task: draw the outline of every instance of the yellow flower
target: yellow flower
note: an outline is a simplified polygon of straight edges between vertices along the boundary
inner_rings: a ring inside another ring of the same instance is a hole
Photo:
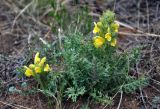
[[[39,65],[39,66],[43,66],[46,61],[46,57],[43,57],[40,62]]]
[[[44,71],[47,72],[51,71],[51,69],[47,63],[45,67],[44,66]]]
[[[100,30],[96,23],[94,21],[95,28],[94,26],[93,33],[95,34],[99,32]]]
[[[41,67],[35,67],[35,69],[34,69],[36,73],[41,73]]]
[[[34,64],[30,64],[29,67],[29,68],[34,69],[35,67],[35,65]]]
[[[40,62],[39,53],[40,52],[37,52],[34,59],[34,64],[38,64]]]
[[[34,59],[34,64],[30,64],[29,67],[25,66],[23,67],[26,69],[25,74],[27,77],[33,76],[37,76],[34,74],[38,74],[36,73],[40,74],[44,72],[48,72],[52,70],[51,69],[48,64],[44,65],[46,61],[46,57],[43,57],[42,60],[39,56],[39,52],[37,52]]]
[[[112,23],[111,25],[115,32],[118,32],[119,26],[119,24],[117,23]]]
[[[33,71],[29,68],[26,66],[23,67],[26,69],[25,74],[27,77],[33,76]]]
[[[111,47],[112,45],[113,47],[117,44],[117,40],[115,39],[113,39],[111,43]]]
[[[105,41],[103,37],[98,36],[94,38],[94,46],[97,48],[101,47],[104,43]]]
[[[105,37],[107,40],[107,41],[111,41],[111,33],[107,33],[106,32]]]

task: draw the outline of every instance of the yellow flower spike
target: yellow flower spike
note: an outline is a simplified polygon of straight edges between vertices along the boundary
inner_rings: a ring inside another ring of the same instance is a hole
[[[39,67],[35,67],[35,69],[34,69],[36,73],[41,73],[41,68]]]
[[[95,28],[94,26],[93,33],[95,34],[99,32],[100,30],[95,22],[94,21]]]
[[[111,43],[111,47],[112,45],[114,48],[117,43],[117,39],[113,39]]]
[[[51,71],[51,69],[47,63],[44,68],[44,71],[47,72]]]
[[[98,36],[94,38],[94,46],[97,48],[101,47],[104,43],[105,41],[103,37]]]
[[[29,68],[26,66],[23,67],[26,69],[25,74],[27,77],[33,76],[33,71]]]
[[[119,24],[117,23],[113,23],[112,25],[112,29],[113,28],[115,32],[118,32],[119,26]]]
[[[27,69],[25,73],[26,76],[28,77],[32,76],[32,72],[33,73],[31,70]]]
[[[107,33],[106,32],[105,37],[107,40],[107,41],[111,41],[111,33]]]
[[[40,52],[37,52],[34,59],[34,64],[38,64],[40,62],[39,53]]]
[[[29,67],[29,68],[34,69],[35,67],[35,65],[34,64],[30,64]]]
[[[43,66],[46,61],[46,57],[43,57],[40,62],[39,65],[39,66]]]

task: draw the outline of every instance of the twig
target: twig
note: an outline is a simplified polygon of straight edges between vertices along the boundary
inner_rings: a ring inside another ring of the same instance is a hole
[[[61,5],[60,0],[56,0],[56,5],[55,16],[60,9],[60,3]]]
[[[160,81],[158,81],[154,79],[151,78],[152,81],[158,85],[160,85]]]
[[[71,1],[73,0],[65,0],[60,4],[64,5],[70,2]]]
[[[16,77],[13,78],[6,82],[2,82],[2,85],[5,85],[13,81],[14,80],[16,80]]]
[[[23,109],[21,108],[25,109],[32,109],[30,108],[19,105],[14,104],[15,106],[20,107],[20,109]]]
[[[49,26],[44,24],[45,23],[42,23],[38,20],[33,17],[31,19],[36,23],[39,25],[48,29],[50,29],[50,27]]]
[[[132,33],[122,32],[117,32],[122,35],[126,35],[139,36],[147,36],[156,37],[160,37],[160,35],[148,33],[135,33],[137,34]]]
[[[90,16],[99,17],[100,17],[100,14],[95,13],[91,12],[89,14]]]
[[[50,9],[46,10],[42,16],[40,16],[40,20],[44,18],[48,13],[53,11],[53,9],[52,8],[48,8]]]
[[[159,9],[159,1],[156,7],[156,15],[155,16],[157,20]]]
[[[115,12],[117,0],[114,0],[114,5],[113,9]]]
[[[139,30],[140,18],[140,8],[141,0],[139,0],[138,4],[137,8],[138,6],[138,15],[137,26]]]
[[[160,90],[155,87],[154,86],[149,84],[149,86],[156,90],[156,91],[160,93]]]
[[[120,109],[121,102],[122,102],[123,95],[123,91],[121,91],[121,95],[119,103],[117,109]]]
[[[30,32],[27,39],[28,44],[31,44],[31,40],[32,36]]]
[[[31,1],[29,4],[25,6],[15,18],[13,22],[11,31],[13,31],[13,29],[15,25],[16,21],[20,16],[20,15],[24,13],[28,8],[29,7],[33,4],[32,3]]]
[[[140,89],[140,97],[141,95],[140,99],[141,98],[145,109],[147,109],[146,105],[144,104],[146,104],[143,96],[142,89],[140,87],[139,91]]]
[[[40,105],[39,108],[42,109],[43,109],[42,103],[41,102],[39,96],[38,97],[38,101]]]
[[[112,97],[112,101],[114,99],[119,92],[118,90],[117,93]],[[109,104],[105,105],[106,106],[102,109],[105,109],[108,105]]]
[[[0,102],[1,103],[5,105],[10,106],[16,109],[21,109],[11,104],[1,101]]]
[[[61,50],[63,49],[62,46],[62,40],[61,33],[61,29],[59,28],[58,30],[58,34],[59,46]]]
[[[39,38],[41,42],[45,45],[48,45],[48,42],[42,38],[41,37]]]
[[[147,16],[147,21],[148,33],[150,29],[150,27],[149,22],[150,24],[149,17],[149,9],[148,4],[148,0],[146,0],[146,4],[147,10],[146,8]]]
[[[56,98],[57,97],[52,94],[48,92],[44,92],[44,90],[38,89],[38,91],[40,91],[42,93],[46,93],[50,96],[51,96],[55,99],[57,104],[58,104],[58,107],[60,105],[59,100]]]
[[[115,22],[122,26],[132,30],[135,31],[140,32],[138,33],[143,33],[143,31],[136,29],[133,27],[127,24],[116,20]]]
[[[1,101],[0,102],[0,103],[13,107],[17,109],[23,109],[21,108],[26,109],[32,109],[30,108],[19,105],[13,104],[14,105]]]
[[[155,43],[157,39],[156,37],[152,42],[150,49],[150,54],[149,58],[150,56],[150,60],[153,59],[153,51]]]

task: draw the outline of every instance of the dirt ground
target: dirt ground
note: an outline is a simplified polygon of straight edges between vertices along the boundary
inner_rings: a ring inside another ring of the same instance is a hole
[[[135,75],[139,75],[144,74],[150,76],[150,85],[142,90],[138,90],[138,91],[134,93],[129,95],[123,93],[122,101],[119,109],[160,109],[160,87],[159,83],[160,79],[160,38],[159,34],[160,26],[160,0],[87,0],[80,1],[78,5],[88,4],[91,13],[96,19],[96,15],[101,13],[107,9],[114,10],[117,16],[117,20],[122,23],[121,26],[120,32],[128,32],[132,33],[127,35],[121,34],[119,36],[120,42],[118,43],[122,46],[122,50],[135,48],[134,47],[143,45],[144,47],[141,58],[140,63],[137,64],[134,70]],[[20,15],[18,15],[25,6],[20,4],[19,0],[11,1],[13,0],[2,0],[0,3],[0,81],[2,81],[3,92],[0,96],[0,109],[46,109],[47,104],[40,95],[32,94],[34,95],[25,96],[17,94],[12,94],[8,93],[8,86],[16,85],[18,86],[21,80],[17,80],[16,75],[16,68],[23,65],[24,60],[24,56],[27,50],[30,49],[30,41],[36,33],[42,38],[49,30],[48,26],[41,22],[44,18],[38,20],[38,15],[32,16],[26,12]],[[80,101],[72,105],[70,102],[64,104],[64,109],[77,109],[81,106],[82,102]],[[120,99],[120,94],[118,94],[113,105],[114,106],[108,106],[104,109],[117,109]],[[106,106],[95,104],[90,104],[91,109],[102,109]],[[74,7],[74,5],[68,5],[68,9]]]

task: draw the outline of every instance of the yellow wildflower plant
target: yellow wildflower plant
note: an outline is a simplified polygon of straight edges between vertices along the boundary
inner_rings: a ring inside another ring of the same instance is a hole
[[[95,24],[93,31],[94,34],[98,33],[100,30],[97,24],[94,22],[94,26]]]
[[[50,72],[51,70],[50,66],[48,65],[50,64],[45,64],[46,60],[46,57],[43,57],[42,60],[39,56],[39,52],[37,52],[34,59],[34,64],[30,64],[29,67],[25,66],[24,67],[26,71],[25,70],[25,74],[27,77],[34,76],[37,74],[45,73],[46,72]]]
[[[41,71],[42,71],[40,66],[38,66],[34,68],[34,71],[37,73],[41,73]]]
[[[44,68],[45,73],[46,72],[49,72],[51,69],[47,63]]]
[[[114,32],[116,32],[117,33],[119,28],[119,24],[115,22],[111,24],[112,29],[113,27]]]
[[[94,38],[94,45],[97,49],[98,48],[102,47],[103,43],[104,45],[105,39],[102,37],[98,36]]]
[[[43,57],[40,62],[39,64],[40,66],[44,66],[44,64],[46,61],[46,57]]]
[[[34,69],[35,67],[35,65],[34,64],[30,64],[29,67],[29,68]]]
[[[37,52],[34,59],[34,64],[36,64],[40,62],[39,53],[40,52]]]
[[[104,13],[103,14],[101,18],[100,16],[100,20],[96,23],[94,22],[95,27],[94,25],[93,33],[97,36],[100,36],[95,38],[94,39],[94,43],[93,43],[96,48],[99,48],[106,44],[110,46],[111,46],[115,47],[117,43],[117,35],[119,27],[119,25],[116,21],[115,23],[115,14],[113,12],[109,11],[108,11]]]
[[[27,77],[33,76],[33,71],[29,68],[26,66],[23,67],[26,69],[25,74]]]
[[[111,33],[107,33],[106,32],[105,37],[107,40],[107,41],[111,41]]]
[[[115,47],[117,43],[117,39],[113,39],[111,43],[111,46]]]

